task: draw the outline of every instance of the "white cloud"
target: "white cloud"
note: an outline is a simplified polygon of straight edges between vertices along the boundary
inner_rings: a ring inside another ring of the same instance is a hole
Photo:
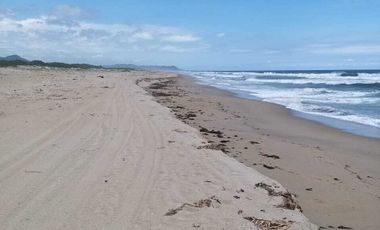
[[[156,48],[162,51],[168,52],[181,53],[192,52],[197,50],[201,50],[206,48],[205,46],[193,47],[185,47],[170,45],[166,45],[157,47]]]
[[[379,54],[380,52],[380,44],[351,44],[347,45],[327,44],[313,44],[306,47],[305,46],[305,50],[312,53],[325,54],[375,54]]]
[[[59,6],[55,6],[52,11],[52,15],[59,17],[76,17],[84,15],[86,13],[81,8],[73,6],[67,5],[57,5]]]
[[[200,40],[200,38],[189,34],[184,34],[186,35],[170,35],[162,38],[163,41],[172,42],[195,42]]]
[[[348,58],[343,60],[346,62],[354,62],[355,60],[351,58]]]
[[[230,51],[228,52],[235,53],[250,53],[254,51],[250,49],[240,48],[233,48],[228,50]]]
[[[280,52],[277,50],[265,50],[261,52],[264,54],[276,54]]]
[[[180,52],[178,53],[187,52],[191,50],[184,48],[170,45],[166,45],[158,48],[163,51],[174,52]]]
[[[135,32],[133,35],[134,38],[139,39],[148,40],[153,39],[153,35],[149,32],[145,31],[140,31],[142,32]]]
[[[277,50],[264,50],[258,49],[242,48],[232,48],[228,50],[228,52],[233,53],[251,53],[258,53],[267,55],[271,55],[279,53],[279,51]]]
[[[0,48],[2,52],[11,54],[16,53],[32,58],[45,57],[51,57],[52,60],[56,57],[63,56],[68,59],[71,57],[94,57],[99,58],[116,52],[126,55],[133,53],[144,51],[151,52],[191,52],[201,45],[197,42],[201,40],[198,36],[183,31],[179,28],[155,25],[104,24],[87,22],[82,19],[74,18],[84,14],[80,8],[62,5],[54,9],[52,14],[35,17],[20,19],[14,19],[11,17],[0,17]],[[178,43],[177,46],[172,46],[173,43]]]
[[[15,13],[10,9],[0,9],[0,18],[5,17],[7,17],[15,15]]]
[[[216,34],[216,36],[220,38],[225,36],[225,33],[220,33]]]

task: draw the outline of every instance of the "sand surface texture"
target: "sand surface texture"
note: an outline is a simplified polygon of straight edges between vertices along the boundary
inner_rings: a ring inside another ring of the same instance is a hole
[[[207,144],[197,130],[176,119],[167,108],[158,104],[141,88],[134,83],[141,77],[160,77],[160,73],[134,72],[63,70],[54,70],[2,68],[0,75],[0,229],[318,229],[300,213],[294,198],[281,185],[219,151],[206,148]]]

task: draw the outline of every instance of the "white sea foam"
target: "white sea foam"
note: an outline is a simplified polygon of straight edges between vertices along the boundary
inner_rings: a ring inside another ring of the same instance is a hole
[[[311,73],[307,72],[303,73],[257,72],[195,72],[191,74],[202,83],[240,93],[247,96],[253,96],[269,102],[280,104],[297,111],[340,119],[373,126],[380,128],[380,73],[359,73],[358,76],[341,76],[341,72],[340,71],[325,73]]]
[[[258,83],[267,83],[302,84],[331,84],[329,85],[346,84],[348,85],[353,84],[369,84],[380,83],[380,73],[371,74],[365,73],[360,73],[359,76],[347,76],[343,77],[339,75],[342,73],[323,73],[319,74],[311,73],[279,73],[267,72],[263,73],[253,72],[237,72],[233,73],[205,72],[200,72],[196,74],[199,78],[210,77],[214,79],[223,80],[245,80],[249,82]]]

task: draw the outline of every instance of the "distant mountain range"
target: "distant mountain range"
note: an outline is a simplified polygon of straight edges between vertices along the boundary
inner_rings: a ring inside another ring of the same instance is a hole
[[[28,62],[28,60],[17,55],[9,55],[11,56],[1,57],[0,56],[0,61],[23,61]]]
[[[4,57],[0,57],[0,67],[15,66],[21,65],[38,66],[52,67],[71,68],[99,68],[122,69],[130,69],[151,70],[174,71],[179,71],[180,69],[175,66],[166,66],[144,65],[122,64],[112,65],[96,66],[88,64],[70,64],[58,62],[49,62],[49,63],[37,60],[30,61],[17,55],[11,55]]]
[[[30,61],[21,57],[17,55],[13,55],[5,57],[0,57],[0,67],[5,67],[20,66],[37,66],[44,67],[65,68],[79,68],[83,69],[96,68],[102,68],[101,66],[97,66],[86,64],[70,64],[58,62],[45,62],[38,60],[36,60]]]

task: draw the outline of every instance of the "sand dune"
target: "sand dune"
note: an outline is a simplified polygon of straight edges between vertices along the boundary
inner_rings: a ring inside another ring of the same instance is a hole
[[[264,225],[281,226],[277,229],[318,229],[301,214],[298,209],[292,210],[283,202],[290,202],[285,189],[279,184],[218,151],[199,147],[206,145],[205,141],[196,130],[174,118],[168,109],[158,104],[141,88],[134,83],[142,77],[162,77],[163,73],[133,72],[23,69],[8,68],[0,70],[0,229],[267,229]]]

